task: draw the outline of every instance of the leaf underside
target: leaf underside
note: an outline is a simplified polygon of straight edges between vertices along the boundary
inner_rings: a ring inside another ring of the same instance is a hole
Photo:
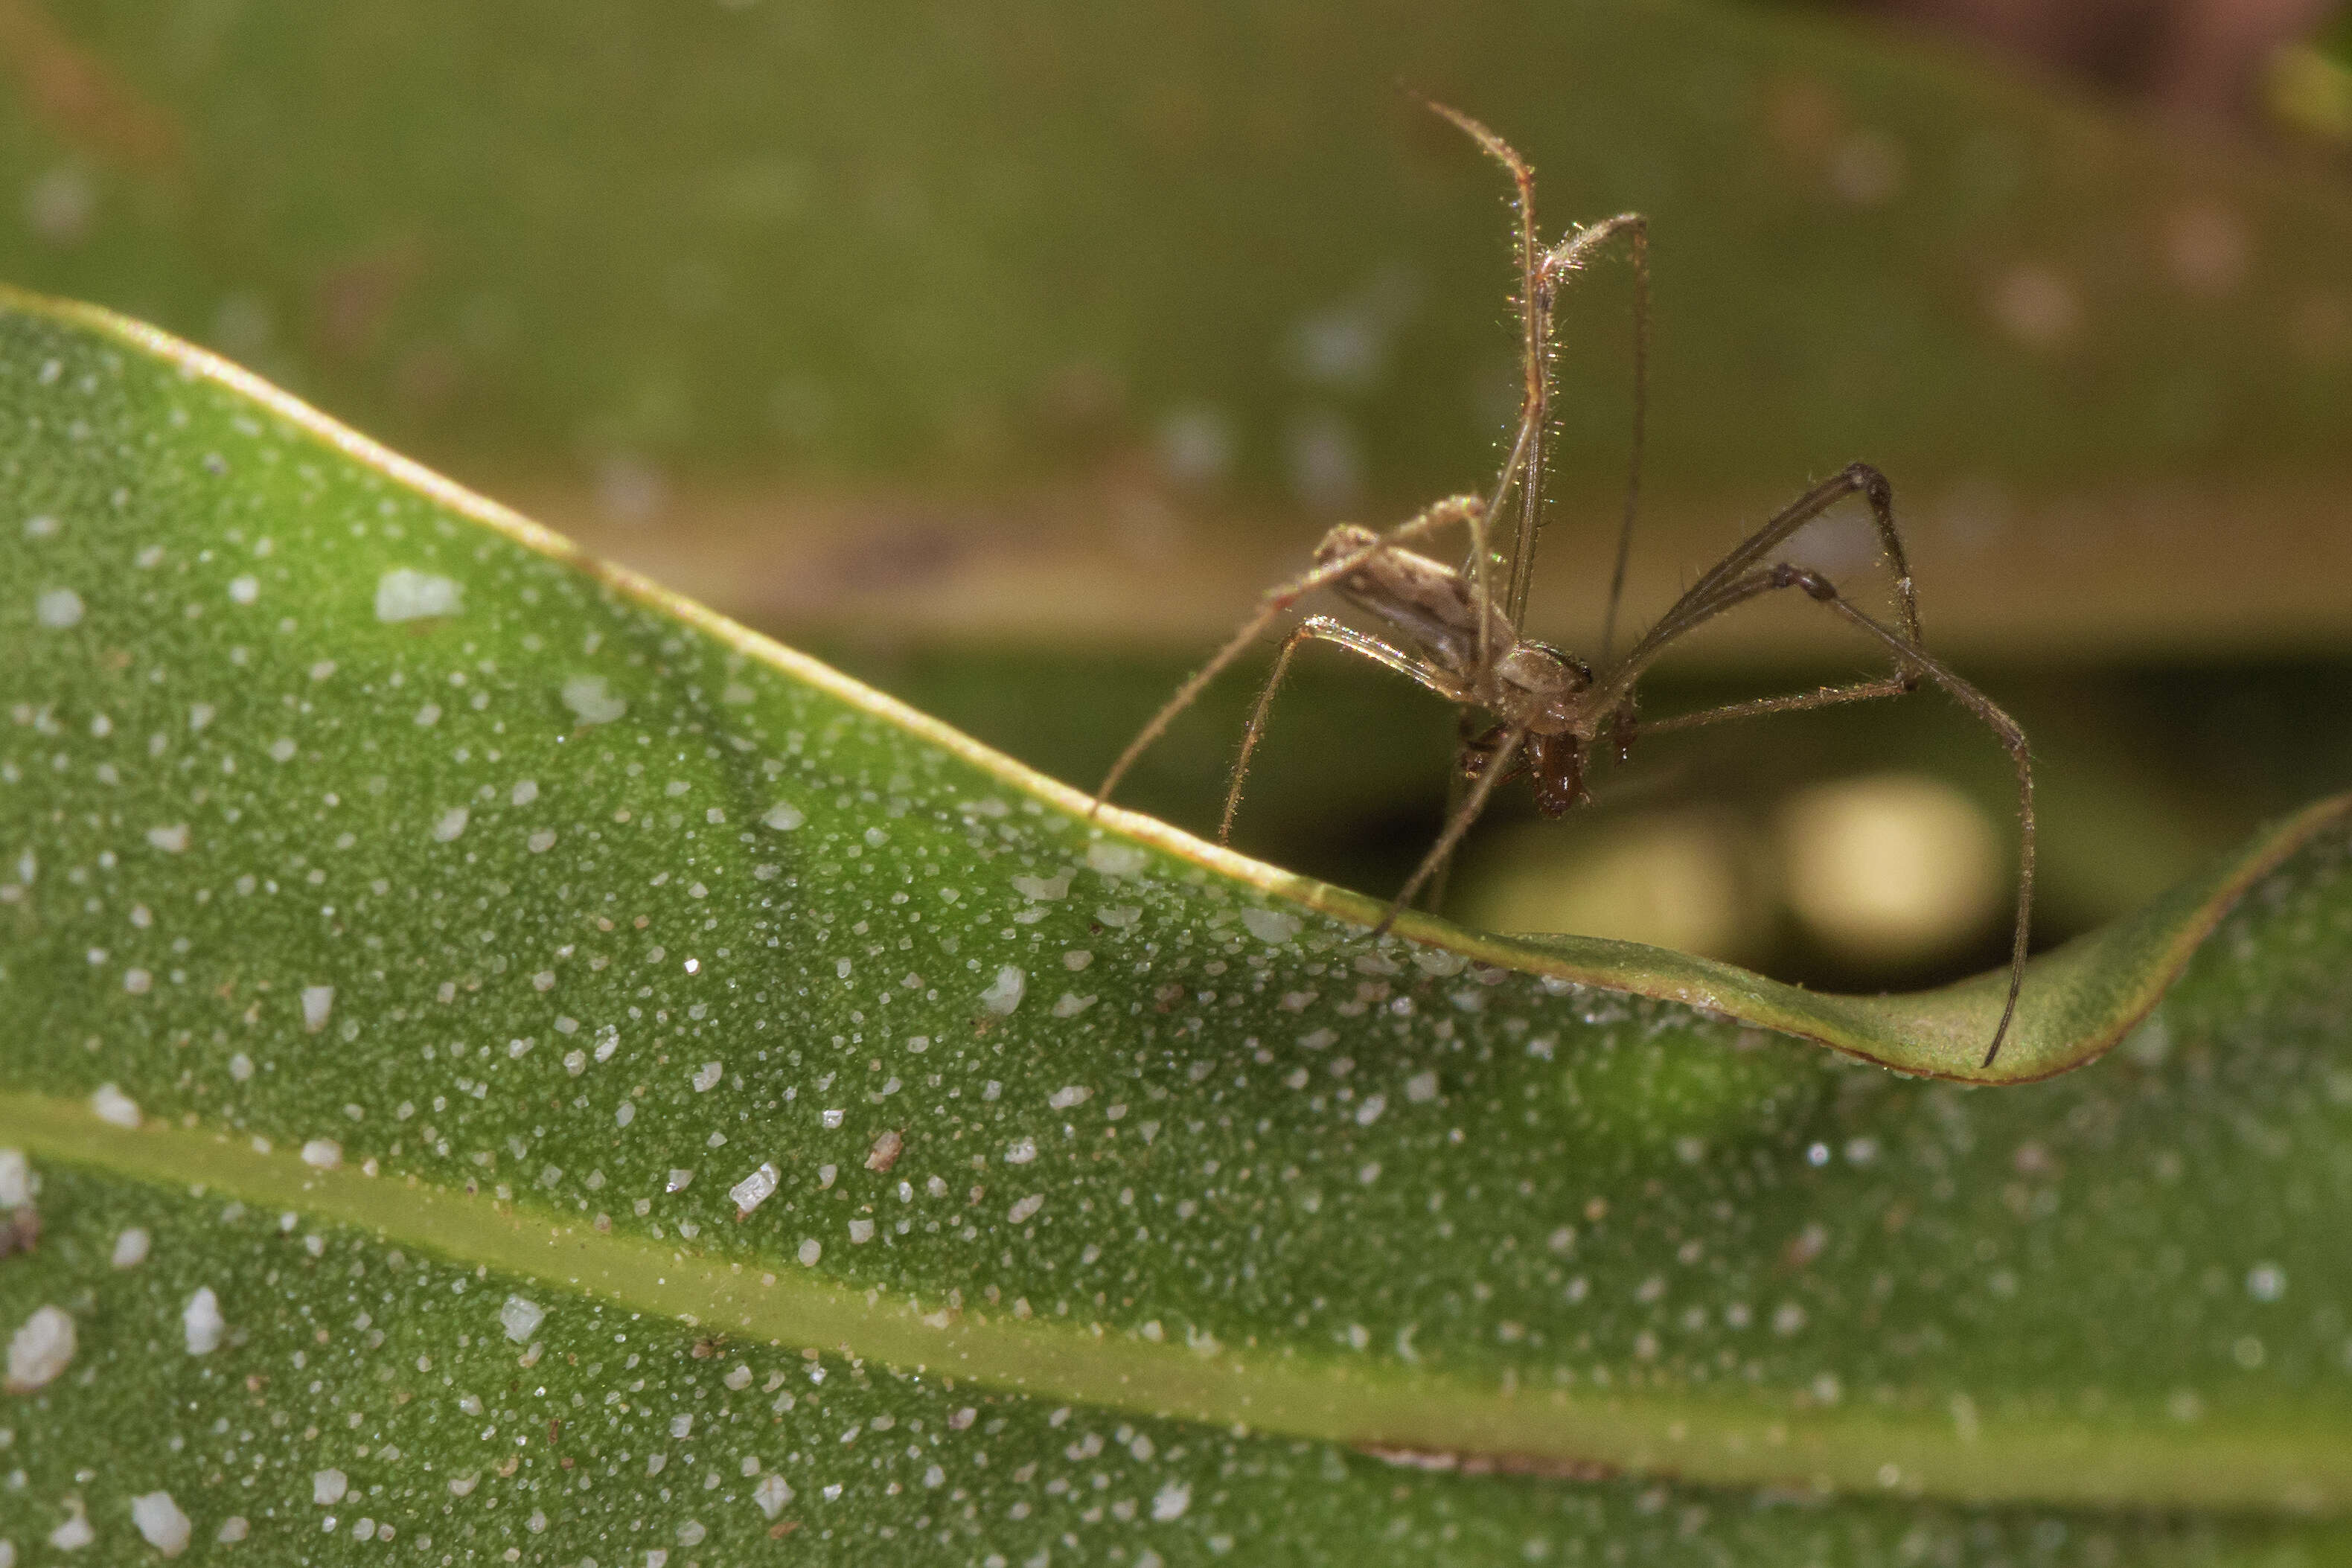
[[[2220,1562],[2342,1552],[2352,1496],[2352,1265],[2328,1220],[2347,1199],[2352,915],[2344,801],[2319,804],[2131,919],[2035,963],[1998,1093],[1963,1085],[2000,1001],[1997,976],[1918,998],[1824,998],[1689,957],[1596,940],[1486,936],[1421,920],[1371,942],[1372,906],[1083,800],[823,668],[610,569],[184,346],[93,310],[16,298],[0,324],[0,458],[19,515],[0,530],[0,996],[15,1026],[0,1061],[0,1142],[31,1156],[37,1247],[0,1260],[0,1333],[54,1305],[77,1325],[71,1362],[0,1405],[0,1536],[24,1551],[81,1510],[110,1552],[139,1552],[129,1499],[168,1490],[204,1552],[250,1562],[381,1561],[385,1531],[431,1562],[740,1562],[776,1531],[814,1559],[1185,1561],[1246,1550],[1269,1560],[1631,1560]],[[218,1345],[193,1351],[187,1303],[209,1288],[225,1319]]]

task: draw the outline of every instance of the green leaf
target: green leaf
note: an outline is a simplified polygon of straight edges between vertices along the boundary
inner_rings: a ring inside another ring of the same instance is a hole
[[[2000,1092],[1901,1078],[1769,1031],[1790,1030],[1916,1073],[1960,1076],[1990,1027],[1990,981],[1911,999],[1816,998],[1717,966],[1626,946],[1482,936],[1423,920],[1375,943],[1370,904],[1085,801],[835,674],[569,548],[186,346],[92,309],[14,297],[0,321],[0,464],[16,509],[0,536],[1,1143],[28,1156],[37,1245],[0,1260],[12,1392],[0,1396],[0,1535],[24,1552],[83,1513],[111,1560],[138,1561],[132,1499],[205,1552],[232,1517],[246,1533],[226,1562],[382,1562],[385,1528],[421,1562],[742,1562],[775,1531],[822,1561],[1566,1560],[1622,1550],[1663,1560],[2238,1562],[2340,1553],[2352,1498],[2352,1269],[2332,1220],[2347,1199],[2352,914],[2344,801],[2317,805],[2128,922],[2036,964],[2006,1077],[2036,1078],[2127,1045],[2090,1070]]]

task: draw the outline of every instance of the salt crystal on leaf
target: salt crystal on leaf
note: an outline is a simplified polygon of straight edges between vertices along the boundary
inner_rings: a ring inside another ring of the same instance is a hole
[[[418,619],[456,615],[463,611],[463,585],[448,578],[404,568],[384,573],[379,580],[374,599],[374,612],[381,622],[393,623]]]
[[[1242,910],[1240,915],[1243,925],[1256,938],[1270,945],[1279,945],[1294,937],[1300,928],[1300,922],[1297,916],[1277,911],[1254,907]]]
[[[107,1124],[134,1130],[141,1124],[139,1107],[113,1083],[101,1084],[90,1096],[89,1105],[93,1113]]]
[[[519,1296],[509,1295],[500,1308],[499,1320],[508,1338],[516,1343],[526,1343],[543,1322],[546,1315],[545,1311],[536,1303]]]
[[[1097,840],[1088,847],[1086,859],[1090,868],[1106,876],[1131,875],[1140,871],[1147,862],[1145,852],[1138,845]]]
[[[729,1196],[736,1205],[739,1218],[749,1215],[774,1193],[780,1182],[781,1173],[772,1163],[763,1163],[759,1168],[729,1189]]]
[[[610,693],[605,680],[602,676],[578,675],[567,679],[561,691],[562,701],[583,723],[593,724],[609,723],[619,719],[626,712],[627,701]]]
[[[1008,966],[1000,968],[993,981],[981,995],[980,1003],[985,1010],[1000,1016],[1011,1015],[1019,1006],[1025,988],[1025,976],[1020,968]]]
[[[21,1149],[0,1147],[0,1207],[14,1208],[29,1203],[37,1190],[26,1157]]]
[[[195,1291],[183,1309],[184,1339],[187,1352],[193,1355],[205,1355],[218,1348],[225,1334],[226,1322],[214,1291],[206,1286]]]
[[[130,1504],[133,1521],[142,1537],[165,1558],[177,1557],[185,1548],[192,1535],[192,1522],[168,1492],[161,1490],[131,1498]]]
[[[45,1305],[36,1310],[11,1338],[6,1350],[5,1391],[12,1394],[29,1393],[45,1385],[56,1378],[72,1360],[78,1347],[74,1319],[55,1305]]]

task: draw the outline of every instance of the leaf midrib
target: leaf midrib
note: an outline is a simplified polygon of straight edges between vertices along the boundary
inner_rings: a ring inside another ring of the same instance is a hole
[[[595,1228],[513,1201],[472,1195],[408,1175],[370,1176],[355,1166],[314,1170],[295,1155],[190,1122],[117,1127],[68,1100],[0,1093],[0,1139],[44,1157],[138,1181],[200,1189],[366,1229],[385,1241],[698,1326],[1040,1397],[1405,1455],[1417,1463],[1582,1475],[1614,1472],[1669,1474],[1692,1482],[2046,1504],[2352,1511],[2352,1448],[2326,1440],[2320,1414],[2307,1435],[2294,1419],[2132,1430],[1983,1414],[1965,1438],[1954,1420],[1885,1416],[1847,1406],[1801,1410],[1651,1388],[1596,1394],[1486,1385],[1400,1364],[1287,1351],[1195,1351],[1086,1326],[944,1308],[831,1281],[780,1260],[772,1269]]]

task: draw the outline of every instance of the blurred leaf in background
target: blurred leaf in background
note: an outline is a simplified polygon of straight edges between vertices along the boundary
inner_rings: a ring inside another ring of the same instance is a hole
[[[1649,610],[1811,477],[1861,456],[1894,475],[1933,642],[2026,718],[2043,765],[2042,932],[2055,939],[2125,912],[2270,815],[2352,777],[2339,707],[2352,604],[2352,198],[2341,163],[2115,99],[2157,80],[2047,47],[2026,68],[1974,46],[1807,8],[1688,4],[1137,6],[570,3],[478,7],[435,0],[330,8],[220,0],[9,1],[0,33],[0,277],[122,308],[210,343],[379,435],[666,580],[835,658],[1062,778],[1087,784],[1204,646],[1339,514],[1381,521],[1489,475],[1513,407],[1505,207],[1494,172],[1408,92],[1454,101],[1504,130],[1538,163],[1549,225],[1639,208],[1655,220],[1657,396],[1632,605]],[[1993,961],[1999,922],[1962,898],[1937,939],[1898,956],[1848,950],[1802,914],[1788,828],[1807,791],[1890,779],[1958,789],[1979,848],[1923,877],[1963,893],[2012,852],[2000,760],[1964,720],[1927,700],[1646,746],[1582,826],[1531,835],[1507,808],[1466,861],[1460,908],[1515,923],[1633,934],[1676,876],[1737,891],[1681,939],[1822,984],[1892,985]],[[1309,665],[1285,704],[1242,824],[1243,843],[1307,871],[1384,892],[1426,841],[1443,798],[1448,716],[1374,673]],[[1584,279],[1563,317],[1557,507],[1533,621],[1571,647],[1591,634],[1630,422],[1628,278],[1614,264]],[[1832,678],[1860,661],[1821,617],[1784,605],[1724,622],[1651,695],[1654,710]],[[1241,675],[1149,758],[1127,798],[1192,826],[1211,823],[1249,683]],[[1808,541],[1814,563],[1851,574],[1868,558],[1848,522]],[[2118,7],[2038,13],[2051,26],[2152,38]],[[2340,65],[2341,31],[2299,47]]]
[[[1552,224],[1638,207],[1656,221],[1658,398],[1642,603],[1813,476],[1863,456],[1895,474],[1915,529],[1932,624],[1952,648],[2102,653],[2263,645],[2342,631],[2345,598],[2320,591],[2348,547],[2332,498],[2352,454],[2352,198],[2329,180],[2007,79],[1985,61],[1804,14],[1682,4],[1365,7],[1296,3],[1210,15],[1187,6],[668,5],[614,0],[479,7],[436,0],[341,7],[156,0],[52,7],[15,0],[1,28],[0,182],[18,193],[0,269],[20,284],[107,303],[210,342],[362,425],[576,532],[658,524],[621,551],[768,623],[1167,645],[1206,638],[1335,511],[1392,516],[1486,474],[1512,403],[1503,214],[1492,172],[1401,89],[1457,101],[1508,132],[1538,164]],[[1591,608],[1580,528],[1620,472],[1627,420],[1626,294],[1620,268],[1592,277],[1566,325],[1559,459],[1567,508],[1549,604]],[[1747,640],[1823,645],[1809,622],[1764,620]]]

